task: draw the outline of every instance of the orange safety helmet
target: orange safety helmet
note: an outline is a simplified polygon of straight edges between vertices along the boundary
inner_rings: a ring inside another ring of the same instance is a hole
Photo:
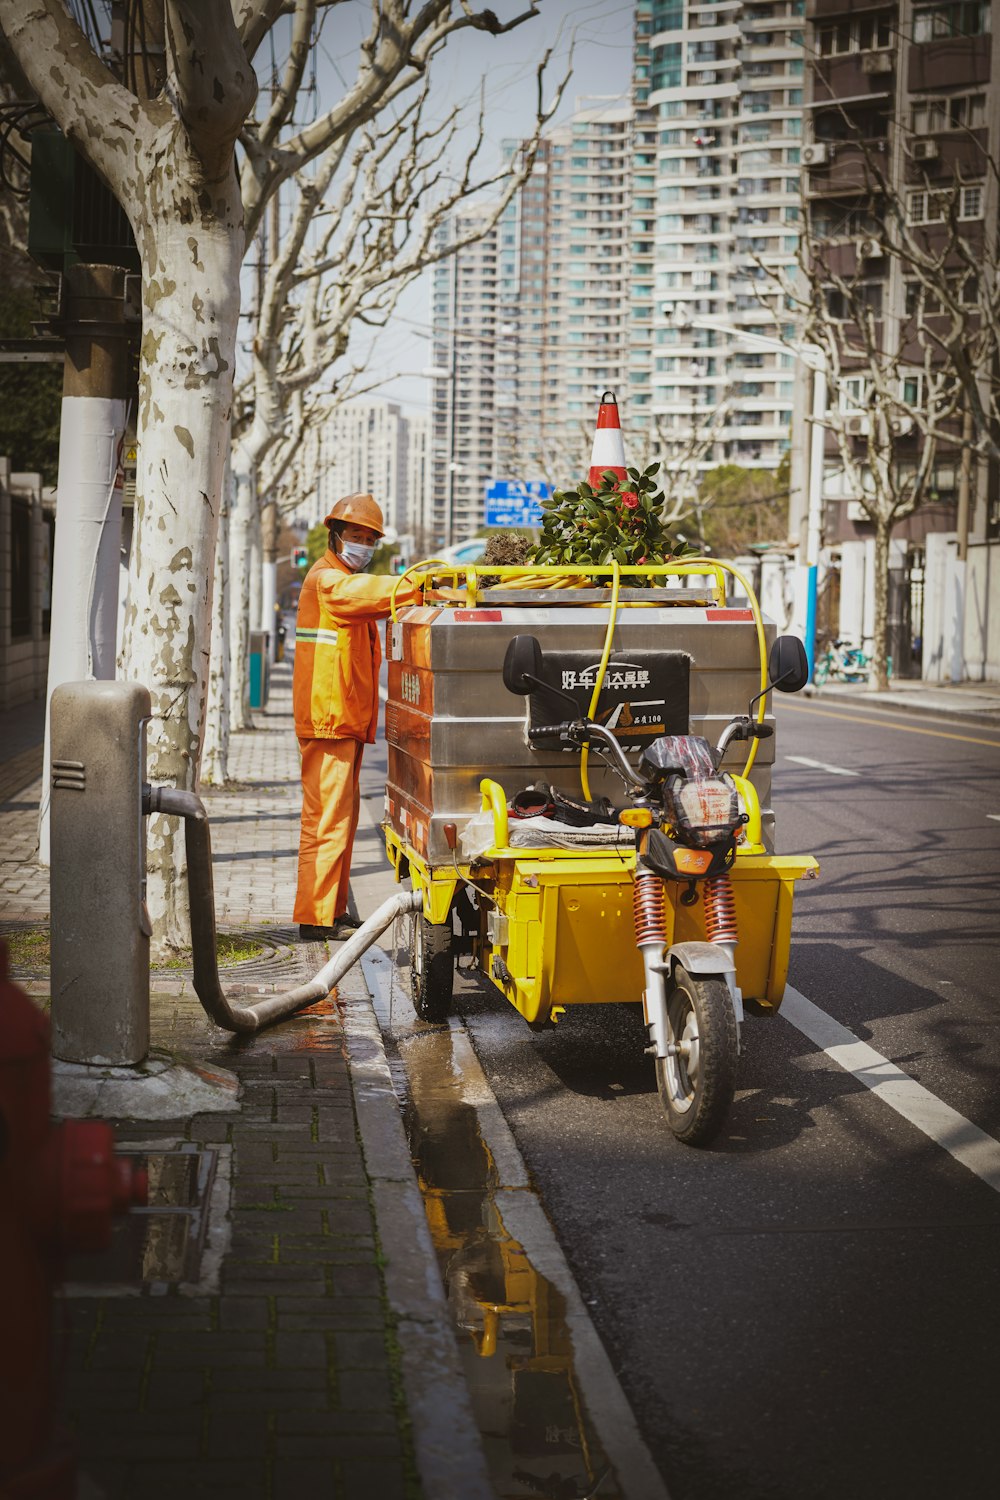
[[[376,532],[380,538],[384,533],[384,523],[382,511],[370,493],[355,493],[346,496],[337,501],[323,523],[329,528],[334,522],[347,522],[366,527]]]

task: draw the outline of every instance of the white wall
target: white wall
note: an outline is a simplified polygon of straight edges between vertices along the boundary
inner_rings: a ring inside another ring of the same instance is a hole
[[[964,627],[963,632],[964,676],[971,681],[1000,681],[1000,542],[970,542],[965,573]]]

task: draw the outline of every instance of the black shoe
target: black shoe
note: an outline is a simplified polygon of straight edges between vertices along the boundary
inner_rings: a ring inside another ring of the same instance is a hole
[[[298,932],[300,941],[309,941],[337,940],[340,935],[336,926],[325,926],[305,924],[299,924]]]
[[[343,940],[348,938],[358,931],[363,924],[360,920],[349,913],[345,913],[337,919],[333,930],[335,940]]]

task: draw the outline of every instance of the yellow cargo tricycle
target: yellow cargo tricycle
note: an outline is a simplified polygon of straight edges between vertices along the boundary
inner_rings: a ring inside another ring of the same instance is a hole
[[[641,1001],[663,1109],[674,1136],[688,1144],[705,1144],[720,1130],[735,1093],[741,1024],[747,1014],[776,1014],[787,980],[794,881],[818,872],[812,856],[775,856],[769,788],[775,729],[768,703],[772,689],[798,691],[809,679],[805,653],[797,637],[775,635],[742,574],[724,564],[697,559],[651,568],[496,568],[483,580],[473,566],[457,571],[446,601],[428,585],[423,603],[395,612],[387,626],[389,759],[384,833],[395,874],[423,895],[423,910],[414,917],[410,956],[414,1005],[424,1020],[444,1020],[451,1006],[456,955],[465,951],[532,1027],[552,1026],[573,1005]],[[727,600],[728,579],[739,593]]]

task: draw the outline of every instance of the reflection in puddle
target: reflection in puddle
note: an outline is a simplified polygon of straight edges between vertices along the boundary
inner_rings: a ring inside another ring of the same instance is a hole
[[[477,1110],[462,1095],[463,1080],[455,1064],[451,1032],[433,1032],[399,1038],[404,1061],[404,1118],[434,1243],[458,1335],[463,1366],[494,1485],[503,1498],[537,1496],[552,1500],[579,1500],[591,1496],[612,1500],[622,1494],[597,1438],[576,1380],[572,1345],[561,1292],[534,1268],[523,1246],[507,1232],[495,1196],[503,1185],[481,1132]]]
[[[108,1287],[136,1290],[163,1290],[169,1285],[197,1281],[207,1233],[211,1191],[215,1179],[217,1152],[184,1144],[177,1150],[142,1152],[121,1148],[148,1173],[147,1204],[115,1219],[110,1247],[105,1251],[70,1257],[65,1269],[65,1279],[78,1295]]]

